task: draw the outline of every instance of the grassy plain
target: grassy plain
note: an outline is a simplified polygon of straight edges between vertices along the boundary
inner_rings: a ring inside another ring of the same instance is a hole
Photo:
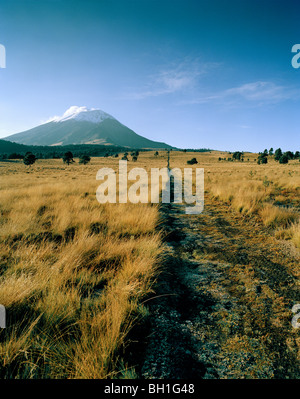
[[[4,378],[104,378],[109,376],[122,377],[131,373],[122,362],[120,354],[124,348],[126,336],[133,323],[141,317],[145,311],[141,299],[151,291],[162,251],[160,235],[155,230],[159,218],[157,206],[111,204],[101,205],[97,202],[95,194],[98,183],[95,178],[97,170],[103,165],[103,159],[93,159],[92,164],[85,166],[76,164],[64,166],[61,160],[46,161],[41,159],[31,168],[19,163],[1,164],[1,185],[0,206],[1,212],[0,235],[1,272],[0,283],[0,302],[7,309],[7,329],[0,331],[0,375]]]
[[[7,329],[0,331],[0,378],[122,378],[135,377],[134,369],[129,368],[122,354],[128,343],[127,339],[129,331],[148,311],[143,301],[154,289],[164,258],[164,245],[160,228],[159,206],[148,204],[98,204],[95,193],[97,188],[96,173],[100,167],[118,168],[118,158],[95,158],[87,165],[72,164],[68,166],[63,164],[61,160],[39,160],[33,167],[27,167],[21,162],[0,162],[0,303],[7,309]],[[271,158],[267,165],[256,165],[257,154],[245,154],[245,162],[230,162],[217,159],[231,156],[226,153],[188,153],[172,151],[170,159],[170,167],[190,167],[186,162],[195,156],[199,163],[192,168],[203,167],[205,171],[205,195],[217,203],[226,203],[232,211],[251,219],[257,225],[266,228],[271,239],[288,240],[291,252],[300,248],[300,229],[299,224],[300,162],[295,160],[286,165],[280,165]],[[137,162],[129,161],[129,167],[142,167],[149,171],[151,167],[166,167],[166,153],[145,152],[140,154]]]

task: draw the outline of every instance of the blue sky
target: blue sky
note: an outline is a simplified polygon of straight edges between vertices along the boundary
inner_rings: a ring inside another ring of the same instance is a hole
[[[72,105],[101,108],[138,133],[153,140],[162,141],[181,148],[210,148],[224,150],[260,151],[270,147],[294,150],[300,150],[300,129],[298,120],[300,101],[300,69],[294,69],[291,64],[292,57],[291,48],[296,43],[300,43],[300,2],[296,0],[202,0],[15,0],[0,2],[0,43],[6,47],[6,69],[0,69],[0,137],[28,129],[56,115],[61,115]]]

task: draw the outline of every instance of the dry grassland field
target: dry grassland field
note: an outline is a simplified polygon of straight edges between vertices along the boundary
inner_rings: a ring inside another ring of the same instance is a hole
[[[0,304],[4,305],[7,313],[6,328],[0,330],[0,378],[101,378],[300,378],[300,329],[292,327],[293,305],[299,303],[300,216],[300,163],[297,158],[282,166],[270,156],[268,164],[257,165],[257,154],[244,154],[244,162],[222,160],[232,155],[220,152],[196,152],[170,151],[170,168],[204,167],[205,185],[205,209],[200,215],[185,215],[183,206],[170,204],[100,204],[96,198],[97,187],[96,172],[103,167],[110,167],[117,171],[119,158],[93,158],[88,165],[64,164],[61,159],[39,160],[32,166],[25,166],[22,161],[0,161]],[[135,167],[149,168],[167,166],[167,153],[160,150],[158,156],[146,151],[140,153],[137,162],[128,161],[128,169]],[[186,162],[194,156],[199,163],[190,167]]]

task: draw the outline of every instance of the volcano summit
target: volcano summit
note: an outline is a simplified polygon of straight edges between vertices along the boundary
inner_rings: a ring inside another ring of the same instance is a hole
[[[29,130],[6,137],[5,140],[28,145],[57,146],[75,144],[94,144],[122,146],[132,148],[159,149],[172,147],[162,142],[156,142],[139,135],[121,123],[111,115],[99,109],[89,109],[86,107],[71,106],[62,116],[56,116],[52,118],[45,123]]]

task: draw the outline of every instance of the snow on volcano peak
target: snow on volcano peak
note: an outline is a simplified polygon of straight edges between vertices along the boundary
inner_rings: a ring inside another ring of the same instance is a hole
[[[106,119],[115,119],[110,115],[99,109],[94,109],[96,108],[89,109],[85,106],[80,107],[78,106],[72,106],[61,116],[57,116],[53,118],[49,121],[56,122],[62,122],[73,119],[74,120],[81,121],[85,121],[93,123],[100,123]]]

